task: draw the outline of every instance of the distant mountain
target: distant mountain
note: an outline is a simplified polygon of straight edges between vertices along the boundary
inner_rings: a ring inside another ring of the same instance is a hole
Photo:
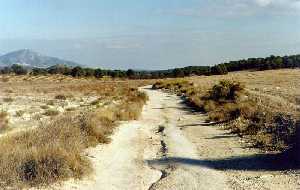
[[[45,56],[31,50],[27,49],[23,49],[17,51],[11,52],[4,55],[0,56],[0,67],[6,66],[10,66],[14,64],[18,64],[23,66],[30,67],[47,68],[56,65],[65,65],[71,67],[80,66],[79,64],[74,62],[61,59],[53,57]]]

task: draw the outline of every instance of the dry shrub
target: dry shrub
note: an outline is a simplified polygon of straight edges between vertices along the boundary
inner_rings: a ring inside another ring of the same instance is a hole
[[[148,97],[145,93],[137,91],[137,89],[131,89],[131,91],[130,91],[127,99],[123,100],[122,104],[119,106],[117,111],[116,116],[118,119],[119,120],[127,121],[130,120],[134,120],[138,119],[141,114],[143,107],[143,106],[148,99]]]
[[[208,115],[211,120],[221,122],[225,122],[233,120],[238,118],[241,114],[241,107],[238,105],[234,103],[227,103],[223,105],[222,106],[213,104],[215,107],[215,109],[211,110]]]
[[[285,113],[276,112],[264,113],[259,110],[257,110],[252,116],[247,119],[243,115],[239,118],[227,126],[232,130],[232,132],[240,134],[241,136],[245,136],[249,137],[255,146],[265,149],[270,150],[280,150],[282,151],[287,149],[294,145],[297,140],[294,138],[296,130],[296,121],[292,116]]]
[[[97,145],[99,143],[105,143],[109,142],[108,136],[112,133],[115,125],[114,121],[104,115],[100,111],[92,113],[73,116],[70,115],[58,118],[50,123],[29,131],[20,132],[9,136],[3,137],[0,141],[0,147],[1,151],[0,158],[0,187],[9,187],[18,188],[30,186],[34,186],[47,185],[51,183],[69,178],[79,178],[91,172],[91,166],[88,160],[82,154],[83,150],[88,147]]]
[[[55,116],[59,115],[60,112],[57,110],[53,109],[50,109],[46,110],[43,114],[46,116]]]
[[[89,104],[91,105],[95,105],[93,106],[98,105],[99,105],[100,101],[101,100],[97,99],[93,101]]]
[[[3,102],[13,102],[14,100],[14,99],[10,97],[5,97],[7,98],[3,98]]]
[[[43,109],[48,109],[51,108],[47,105],[41,105],[40,108]]]
[[[254,144],[258,147],[270,150],[286,150],[292,143],[292,137],[295,131],[295,120],[292,115],[286,113],[278,112],[267,107],[259,105],[248,99],[243,99],[240,97],[245,96],[243,87],[237,82],[221,81],[219,84],[214,86],[210,92],[208,98],[204,97],[206,107],[210,120],[226,122],[239,119],[238,122],[233,122],[228,125],[232,131],[241,135],[250,137]],[[209,102],[213,99],[214,103]]]
[[[241,115],[242,111],[245,107],[246,103],[241,104],[241,102],[237,102],[243,94],[244,88],[239,82],[226,80],[222,80],[217,84],[213,86],[211,90],[209,90],[207,94],[199,98],[201,103],[197,103],[204,111],[208,113],[210,119],[214,121],[223,122],[227,122],[236,119]]]
[[[168,89],[173,91],[174,92],[186,93],[186,92],[188,88],[189,87],[193,86],[193,83],[191,83],[185,80],[179,79],[172,79],[174,80],[169,80],[159,81],[153,84],[152,87],[154,89]]]
[[[108,136],[112,134],[115,124],[113,120],[108,117],[102,115],[101,112],[96,112],[94,113],[93,113],[82,115],[78,118],[79,120],[79,125],[82,133],[87,137],[88,141],[88,146],[94,146],[98,144],[99,143],[106,143],[110,142]]]
[[[237,99],[241,94],[244,90],[244,88],[239,82],[235,81],[225,80],[221,80],[219,83],[219,84],[214,85],[212,89],[209,93],[209,95],[208,99],[210,99],[219,102],[234,101],[238,100]]]
[[[86,158],[81,155],[82,150],[85,148],[86,142],[85,137],[81,132],[79,127],[76,127],[76,122],[74,122],[74,118],[69,116],[69,117],[60,118],[47,125],[43,125],[35,129],[29,131],[25,131],[10,135],[1,138],[0,148],[1,152],[0,157],[0,188],[6,188],[10,187],[19,189],[23,187],[45,185],[60,180],[72,177],[78,178],[89,172],[91,168],[89,163]],[[52,143],[48,143],[50,139]]]
[[[141,107],[138,103],[128,102],[130,103],[125,103],[121,106],[120,106],[116,116],[118,119],[122,121],[135,120],[139,118],[142,109]]]
[[[67,98],[65,95],[61,94],[58,95],[57,96],[56,94],[55,99],[60,100],[66,100]]]
[[[8,127],[8,116],[7,112],[0,111],[0,132],[7,129]]]
[[[165,84],[161,81],[158,81],[152,85],[152,89],[162,89],[163,88],[163,84]]]
[[[49,105],[53,106],[55,103],[55,101],[53,100],[49,100],[45,103],[48,105]]]
[[[298,164],[300,164],[300,117],[298,114],[296,124],[296,130],[293,141],[294,143],[292,147],[289,152],[290,152],[291,159],[293,159]]]
[[[1,81],[7,83],[5,82],[9,82],[10,78],[9,80],[9,77],[3,77],[2,76]]]

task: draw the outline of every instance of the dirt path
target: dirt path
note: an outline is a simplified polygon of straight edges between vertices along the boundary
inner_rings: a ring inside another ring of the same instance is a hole
[[[229,160],[224,158],[245,155],[254,154],[255,152],[243,149],[237,137],[227,134],[215,126],[204,123],[205,116],[193,113],[183,105],[179,97],[161,92],[152,90],[147,88],[142,88],[149,95],[149,101],[144,109],[140,120],[122,124],[112,137],[112,142],[107,145],[100,145],[87,151],[95,169],[95,174],[88,179],[77,181],[71,180],[53,188],[68,190],[76,189],[85,190],[96,190],[100,189],[107,190],[145,190],[164,189],[181,190],[204,189],[206,190],[213,189],[296,189],[300,187],[300,180],[299,174],[285,174],[277,171],[267,172],[262,172],[254,167],[243,168],[243,160]],[[241,164],[241,168],[233,166],[237,165]]]

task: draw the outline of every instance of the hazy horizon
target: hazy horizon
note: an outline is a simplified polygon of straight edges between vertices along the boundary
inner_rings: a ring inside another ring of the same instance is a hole
[[[271,55],[288,55],[300,53],[300,26],[300,4],[299,0],[217,0],[213,1],[191,0],[182,1],[176,0],[169,2],[155,0],[151,1],[135,0],[122,1],[118,0],[107,1],[99,0],[84,1],[74,0],[47,0],[43,1],[33,0],[26,1],[16,0],[0,1],[0,24],[2,29],[0,33],[0,55],[20,49],[30,49],[46,55],[74,61],[87,66],[115,69],[144,69],[151,70],[198,65],[212,65],[231,60],[252,57],[265,57]]]

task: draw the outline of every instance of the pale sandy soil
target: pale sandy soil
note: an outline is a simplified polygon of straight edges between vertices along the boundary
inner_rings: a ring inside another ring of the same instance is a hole
[[[85,190],[112,190],[116,189],[125,190],[163,189],[182,190],[202,189],[206,190],[215,189],[300,189],[300,177],[299,170],[287,170],[273,166],[269,158],[257,156],[258,150],[242,148],[248,144],[241,141],[238,137],[228,134],[228,131],[220,130],[218,126],[205,123],[205,115],[191,112],[182,102],[180,97],[149,89],[143,88],[149,96],[149,102],[144,108],[141,119],[137,121],[123,123],[113,135],[111,144],[100,145],[87,151],[87,155],[93,163],[95,171],[93,175],[80,181],[72,180],[50,187],[55,189],[70,190],[74,189]]]

